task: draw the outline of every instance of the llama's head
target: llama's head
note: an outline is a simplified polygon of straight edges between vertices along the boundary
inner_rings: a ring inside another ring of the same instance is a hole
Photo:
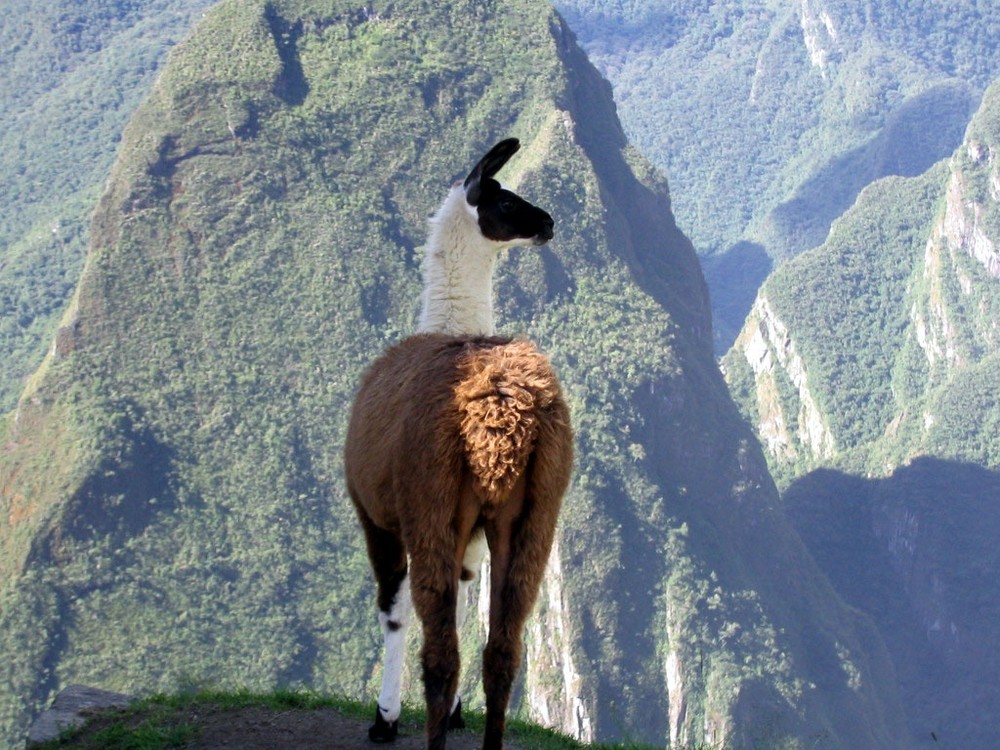
[[[527,241],[535,245],[542,245],[553,237],[554,222],[548,213],[501,186],[494,176],[520,147],[519,141],[514,137],[499,142],[483,157],[470,173],[464,183],[466,201],[476,216],[481,233],[485,238],[507,246]]]

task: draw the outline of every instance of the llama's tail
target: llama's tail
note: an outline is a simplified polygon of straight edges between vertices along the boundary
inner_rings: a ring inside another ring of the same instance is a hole
[[[465,445],[466,459],[471,470],[478,480],[487,503],[501,502],[524,471],[535,445],[540,419],[544,419],[546,410],[561,395],[558,382],[547,358],[528,341],[514,340],[509,342],[478,346],[470,343],[462,359],[463,376],[455,392],[461,420],[460,429]]]

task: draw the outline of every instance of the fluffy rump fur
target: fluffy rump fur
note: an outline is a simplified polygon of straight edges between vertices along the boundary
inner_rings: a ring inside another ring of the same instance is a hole
[[[485,339],[467,343],[457,361],[460,377],[455,387],[455,402],[462,417],[460,427],[469,468],[476,477],[488,503],[501,502],[510,491],[518,477],[523,473],[535,444],[539,414],[549,413],[554,402],[561,397],[559,386],[547,359],[530,342],[519,340]]]

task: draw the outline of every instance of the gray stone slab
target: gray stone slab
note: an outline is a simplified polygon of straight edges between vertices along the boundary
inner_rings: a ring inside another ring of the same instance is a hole
[[[42,712],[30,728],[28,736],[28,747],[56,738],[63,731],[83,724],[89,714],[100,710],[125,707],[131,703],[133,698],[127,695],[82,685],[70,685],[58,693],[50,708]]]

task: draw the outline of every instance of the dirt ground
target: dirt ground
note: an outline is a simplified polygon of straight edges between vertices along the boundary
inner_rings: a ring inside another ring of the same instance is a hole
[[[257,708],[250,708],[206,718],[200,737],[190,746],[192,750],[219,750],[223,748],[246,750],[264,750],[274,748],[294,748],[301,750],[370,750],[377,747],[398,750],[425,750],[423,726],[400,726],[400,734],[392,744],[377,745],[369,741],[367,734],[370,721],[342,716],[332,709],[309,711],[276,711]],[[450,750],[480,750],[482,737],[469,731],[452,731],[448,737],[447,745]]]
[[[197,736],[181,746],[186,750],[373,750],[378,747],[387,750],[424,750],[423,726],[404,726],[401,722],[399,735],[393,743],[382,745],[371,743],[366,735],[371,721],[345,716],[333,709],[301,710],[279,710],[257,707],[225,710],[200,707],[191,710],[186,720],[199,728]],[[449,731],[447,743],[448,750],[480,750],[481,738],[478,733],[466,730]],[[102,715],[83,733],[88,736],[106,722]],[[84,736],[74,742],[67,747],[90,748]],[[522,750],[508,742],[507,750]]]

